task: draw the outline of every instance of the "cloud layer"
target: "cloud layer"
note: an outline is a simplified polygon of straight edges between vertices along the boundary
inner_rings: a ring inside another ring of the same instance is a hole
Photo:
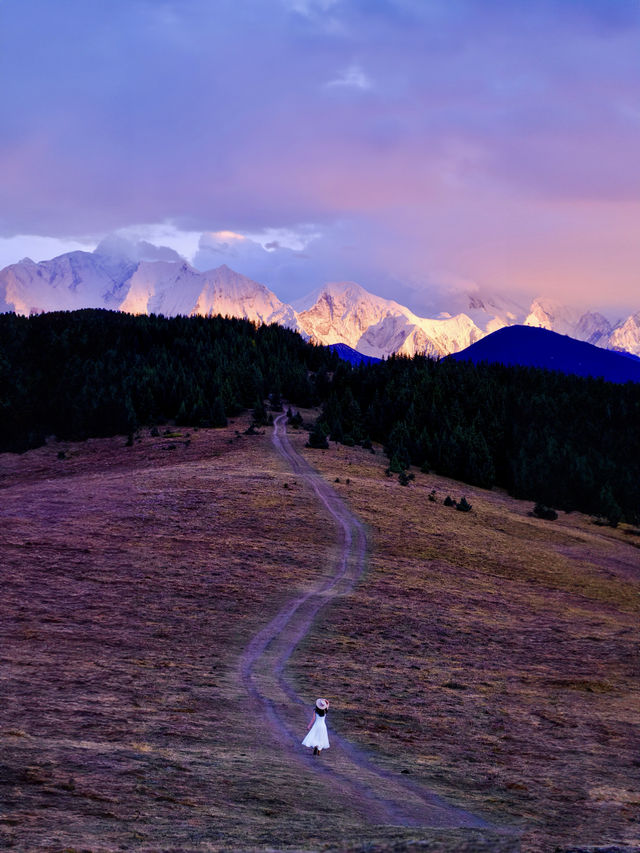
[[[266,234],[271,231],[301,235],[304,250],[278,245],[246,257],[248,267],[274,269],[288,288],[316,286],[322,278],[359,278],[364,285],[392,288],[397,280],[418,295],[441,282],[462,279],[501,289],[565,292],[570,296],[628,302],[639,289],[640,251],[636,224],[640,219],[640,51],[640,6],[632,0],[537,0],[533,3],[480,0],[254,0],[112,0],[108,2],[30,0],[29,4],[3,3],[0,36],[1,122],[0,131],[0,236],[27,234],[75,240],[145,223],[168,223],[185,232]],[[199,253],[216,251],[205,236]]]

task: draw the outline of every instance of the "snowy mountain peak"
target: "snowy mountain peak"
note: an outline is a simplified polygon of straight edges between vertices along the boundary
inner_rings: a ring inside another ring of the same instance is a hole
[[[608,346],[613,349],[628,352],[640,357],[640,312],[630,316],[622,323],[620,323],[612,333],[608,342]]]
[[[410,311],[397,303],[371,294],[361,286],[353,282],[331,282],[324,286],[319,292],[313,305],[297,314],[298,323],[303,331],[314,341],[325,344],[344,342],[356,350],[365,344],[371,351],[359,350],[373,356],[388,355],[397,348],[389,349],[389,334],[395,342],[398,337],[397,329],[390,333],[388,328],[380,333],[374,340],[363,338],[370,329],[378,327],[386,321],[395,318],[401,318],[405,321],[412,316]],[[404,341],[406,334],[401,337],[400,344]]]
[[[613,331],[611,323],[600,312],[591,312],[581,313],[578,309],[568,307],[548,298],[539,298],[533,301],[528,315],[525,320],[525,325],[544,328],[562,334],[568,335],[579,340],[605,347],[610,346],[609,342]]]
[[[152,313],[174,315],[191,313],[190,308],[201,286],[198,272],[185,262],[163,261],[141,261],[131,276],[122,284],[123,300],[117,308],[128,313],[141,314]]]
[[[29,258],[0,270],[0,309],[26,315],[43,311],[101,307],[133,313],[155,313],[167,315],[224,315],[245,318],[258,323],[277,323],[296,330],[308,338],[322,344],[344,343],[367,356],[384,357],[396,352],[410,356],[420,352],[437,357],[459,351],[497,329],[516,324],[541,327],[601,346],[640,354],[640,311],[614,326],[596,310],[584,313],[548,298],[534,299],[527,311],[510,297],[458,290],[451,295],[450,310],[435,317],[421,317],[395,301],[372,294],[355,281],[331,281],[302,301],[297,312],[263,285],[223,265],[201,273],[170,249],[113,238],[102,242],[94,252],[74,251],[38,264]]]
[[[219,267],[200,274],[202,287],[191,313],[209,316],[219,314],[238,317],[262,323],[278,323],[293,329],[297,327],[295,313],[292,308],[279,300],[277,296],[263,285],[234,271],[225,264]]]
[[[533,301],[528,315],[525,320],[525,325],[544,328],[564,334],[568,334],[578,323],[580,319],[580,313],[576,310],[563,305],[548,297],[541,297]]]
[[[601,341],[608,341],[613,330],[611,323],[600,312],[587,312],[581,316],[575,328],[575,334],[572,336],[584,341],[596,345],[600,345]]]
[[[419,317],[407,308],[394,301],[373,295],[354,282],[331,282],[319,291],[313,305],[297,315],[299,326],[312,340],[325,344],[344,343],[364,354],[380,358],[395,353],[411,355],[418,353],[439,356],[464,348],[484,334],[466,314],[430,319]]]
[[[166,253],[148,250],[140,244],[133,248],[126,242],[115,245],[102,243],[95,252],[73,252],[37,264],[30,260],[9,266],[0,272],[0,308],[25,315],[54,310],[71,310],[88,307],[102,307],[134,313],[157,313],[169,316],[199,314],[219,314],[242,317],[257,322],[277,322],[296,329],[295,312],[264,286],[235,272],[225,265],[205,273],[199,272],[178,256],[156,257]],[[150,259],[131,259],[140,254],[151,255]],[[106,251],[111,247],[115,250],[110,254]]]
[[[352,281],[331,281],[324,284],[320,289],[319,294],[325,294],[333,296],[346,294],[357,295],[358,297],[365,296],[372,296],[359,284]]]

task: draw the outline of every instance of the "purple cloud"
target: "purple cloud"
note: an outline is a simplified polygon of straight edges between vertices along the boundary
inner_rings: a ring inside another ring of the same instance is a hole
[[[72,240],[145,223],[170,222],[183,230],[255,232],[313,224],[318,233],[312,264],[287,255],[287,276],[304,266],[306,279],[368,275],[382,286],[401,276],[416,289],[452,275],[523,289],[558,266],[568,290],[583,278],[592,287],[620,288],[620,299],[636,290],[640,253],[632,224],[640,202],[639,7],[633,0],[536,0],[535,4],[496,0],[273,0],[239,3],[228,0],[113,0],[109,3],[33,0],[28,4],[4,4],[0,43],[1,108],[0,143],[0,235],[31,234]],[[608,258],[609,272],[592,281],[594,265],[585,261],[598,247]]]

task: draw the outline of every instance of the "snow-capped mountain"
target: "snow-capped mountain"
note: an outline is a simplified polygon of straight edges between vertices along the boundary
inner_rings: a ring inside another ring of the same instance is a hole
[[[179,263],[168,261],[142,261],[127,282],[128,291],[118,310],[136,314],[145,313],[164,314],[168,316],[183,315],[213,316],[218,314],[238,317],[260,323],[276,323],[296,329],[296,320],[294,311],[264,286],[235,272],[225,265],[203,273],[196,270],[185,262]]]
[[[74,252],[40,263],[25,259],[0,271],[0,309],[25,315],[47,311],[86,308],[106,308],[133,313],[155,313],[168,315],[227,315],[267,323],[275,322],[296,329],[297,325],[295,312],[264,286],[224,266],[205,272],[199,272],[183,260],[136,260],[126,256],[116,257],[104,254],[99,246],[95,252]]]
[[[297,314],[298,325],[311,340],[324,344],[345,343],[363,354],[379,358],[398,353],[411,356],[418,352],[436,356],[458,351],[481,337],[483,333],[466,314],[432,319],[420,318],[407,308],[394,301],[375,296],[354,282],[328,283],[319,291],[311,307]]]
[[[0,310],[25,314],[92,307],[139,313],[155,313],[167,315],[228,315],[262,323],[279,323],[322,345],[343,343],[368,356],[380,358],[396,353],[407,355],[422,353],[437,357],[457,352],[501,328],[521,324],[548,329],[601,347],[623,350],[640,356],[640,311],[613,326],[602,314],[594,311],[583,312],[540,296],[527,308],[507,296],[456,293],[450,300],[452,312],[425,319],[395,301],[376,296],[354,282],[329,283],[297,305],[298,310],[280,300],[271,290],[223,265],[201,273],[172,250],[159,248],[146,243],[130,244],[117,238],[104,240],[94,252],[75,251],[38,264],[27,258],[0,271]]]
[[[136,264],[124,258],[114,258],[80,251],[76,251],[37,264],[27,258],[0,271],[0,305],[3,309],[25,315],[54,310],[72,310],[89,307],[120,308],[122,286],[135,270]]]
[[[530,306],[529,312],[524,321],[524,325],[552,330],[562,334],[570,334],[570,331],[576,327],[580,320],[580,312],[576,309],[560,304],[546,298],[536,298]]]
[[[211,315],[218,314],[244,318],[255,322],[268,324],[275,323],[294,329],[298,329],[296,314],[291,306],[283,302],[268,288],[232,270],[225,264],[215,269],[202,274],[205,284],[193,313]]]
[[[516,324],[522,323],[528,312],[524,306],[510,297],[496,294],[483,294],[479,292],[461,294],[458,298],[453,300],[452,304],[469,316],[478,327],[488,334],[500,328]]]
[[[528,314],[524,321],[524,325],[543,328],[581,340],[589,343],[606,347],[613,329],[612,324],[599,312],[589,312],[583,313],[577,309],[568,307],[548,298],[537,298],[532,303]]]
[[[329,283],[313,296],[315,300],[309,308],[298,313],[298,318],[302,327],[311,340],[322,344],[345,343],[354,349],[358,349],[358,344],[363,336],[369,329],[378,325],[391,318],[402,317],[407,310],[395,302],[372,295],[359,285],[353,282]]]
[[[628,352],[640,357],[640,311],[629,317],[615,328],[608,339],[608,347],[612,349]]]
[[[571,336],[594,345],[610,346],[610,339],[613,329],[612,324],[600,312],[588,312],[583,314],[575,327],[574,332]]]

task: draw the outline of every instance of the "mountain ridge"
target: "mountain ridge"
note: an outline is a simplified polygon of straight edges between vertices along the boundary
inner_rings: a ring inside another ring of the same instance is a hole
[[[421,317],[396,301],[372,294],[355,281],[329,282],[293,305],[283,302],[267,287],[224,265],[201,272],[175,253],[143,242],[137,245],[106,239],[93,252],[75,251],[37,263],[27,258],[0,270],[0,310],[26,315],[46,311],[85,308],[105,308],[133,313],[159,313],[167,316],[220,314],[247,319],[259,323],[276,323],[301,333],[306,339],[325,345],[341,343],[366,356],[382,359],[392,354],[442,357],[463,350],[501,328],[520,324],[548,329],[603,348],[624,351],[640,356],[640,311],[612,325],[597,309],[582,312],[545,297],[536,297],[527,308],[510,298],[476,293],[459,294],[451,300],[458,310],[453,314],[441,311],[436,317]]]

